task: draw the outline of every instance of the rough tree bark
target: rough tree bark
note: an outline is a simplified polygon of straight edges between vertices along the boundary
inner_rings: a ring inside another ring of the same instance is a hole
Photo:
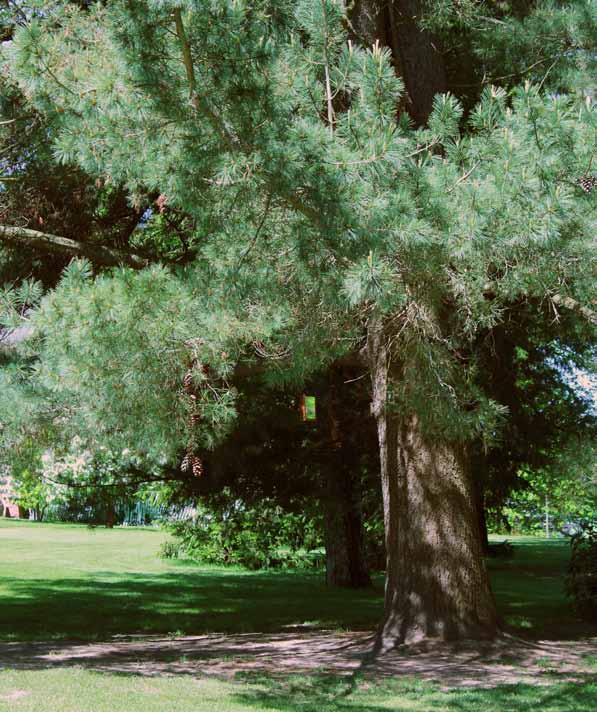
[[[433,106],[433,100],[436,94],[446,92],[448,88],[444,59],[438,39],[419,25],[425,6],[425,0],[388,0],[387,7],[391,45],[394,56],[399,58],[400,66],[409,100],[407,109],[416,125],[425,124]]]
[[[432,109],[434,96],[439,93],[444,93],[449,89],[444,58],[439,39],[421,26],[420,21],[425,9],[425,0],[357,0],[352,8],[351,21],[355,35],[367,43],[372,43],[377,40],[391,49],[397,72],[403,79],[406,88],[407,100],[405,107],[416,125],[424,125]]]
[[[486,464],[486,456],[484,452],[477,447],[472,449],[471,464],[472,482],[479,538],[480,543],[483,556],[489,555],[489,543],[486,516],[486,506],[485,502],[486,480],[485,472]]]
[[[358,456],[360,448],[358,423],[347,422],[347,417],[354,412],[354,402],[348,408],[346,388],[342,369],[330,367],[327,378],[327,387],[321,399],[324,412],[322,428],[324,435],[322,464],[324,480],[323,500],[326,556],[326,583],[330,585],[356,588],[367,586],[371,584],[365,553],[362,507],[362,494],[357,471],[360,464]]]
[[[481,549],[484,556],[488,555],[489,551],[489,543],[487,522],[486,515],[484,490],[482,486],[477,487],[478,492],[477,505],[478,523],[480,539]]]
[[[324,500],[324,513],[326,564],[326,583],[331,586],[335,586],[356,588],[369,586],[371,581],[365,557],[362,514],[360,493],[351,473],[347,467],[340,469],[329,469],[326,473],[326,490]]]
[[[384,618],[378,635],[378,647],[383,650],[399,644],[415,642],[427,638],[450,640],[464,638],[491,638],[497,633],[497,614],[482,556],[473,486],[465,446],[426,437],[415,413],[394,413],[387,406],[389,385],[394,378],[384,330],[379,321],[373,319],[368,332],[368,355],[372,381],[372,410],[377,423],[380,452],[387,558]]]
[[[415,413],[393,413],[387,406],[389,386],[401,376],[392,366],[385,331],[380,320],[372,318],[369,328],[367,352],[372,383],[372,412],[377,422],[387,557],[385,611],[378,639],[379,647],[384,648],[429,637],[448,639],[492,637],[497,629],[496,611],[482,557],[477,511],[467,452],[464,446],[425,437]],[[426,0],[357,0],[352,18],[355,32],[370,41],[378,40],[391,47],[398,74],[403,78],[408,96],[407,110],[416,125],[424,125],[431,111],[434,96],[448,89],[445,62],[437,39],[420,25]]]

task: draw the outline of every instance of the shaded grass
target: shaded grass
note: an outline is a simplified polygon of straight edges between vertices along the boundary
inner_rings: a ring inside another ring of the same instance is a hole
[[[86,640],[103,639],[115,634],[153,633],[194,634],[213,632],[240,632],[277,631],[287,626],[307,624],[323,628],[372,628],[379,617],[382,592],[381,581],[371,590],[352,591],[326,588],[321,572],[251,572],[238,569],[199,566],[185,562],[159,560],[157,553],[166,535],[154,530],[92,530],[78,525],[40,525],[0,520],[0,640],[32,640],[65,638]]]
[[[488,562],[492,585],[500,613],[505,623],[512,627],[518,635],[557,639],[581,638],[596,632],[597,628],[580,619],[573,610],[570,599],[565,594],[564,581],[569,559],[569,544],[567,539],[544,539],[532,537],[508,537],[514,546],[515,555],[510,559],[493,559]]]
[[[405,679],[373,683],[365,681],[355,684],[345,678],[334,676],[307,677],[298,676],[284,682],[263,678],[260,685],[252,685],[236,694],[252,710],[277,710],[281,712],[339,712],[343,710],[354,712],[380,712],[384,710],[394,710],[398,712],[479,712],[530,712],[540,708],[544,712],[593,712],[597,699],[597,684],[591,683],[582,684],[564,683],[541,687],[526,684],[504,685],[489,689],[460,689],[447,692],[430,683],[423,683],[413,679]]]
[[[212,632],[275,632],[289,626],[309,625],[327,629],[374,629],[381,615],[383,600],[383,578],[377,575],[373,589],[364,590],[331,589],[325,586],[322,572],[291,571],[251,572],[240,569],[203,566],[183,561],[165,561],[158,558],[158,550],[168,535],[153,529],[91,529],[82,525],[29,523],[0,519],[0,640],[80,639],[85,640],[103,639],[116,634],[198,634]],[[514,537],[515,557],[488,561],[500,614],[517,633],[545,637],[586,637],[588,626],[576,617],[562,587],[568,556],[567,541]]]

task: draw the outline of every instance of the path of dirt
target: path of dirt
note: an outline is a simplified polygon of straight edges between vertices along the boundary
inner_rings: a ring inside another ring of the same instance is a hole
[[[428,644],[400,649],[371,658],[372,633],[350,632],[344,633],[321,631],[299,631],[274,634],[252,634],[167,637],[146,636],[114,638],[110,642],[94,643],[63,642],[0,643],[0,669],[38,669],[79,666],[98,671],[135,674],[147,676],[190,674],[231,678],[238,673],[263,673],[273,675],[288,675],[294,673],[329,673],[347,675],[357,672],[376,677],[404,676],[437,682],[445,689],[464,686],[485,687],[515,683],[548,684],[556,679],[571,681],[597,677],[595,668],[590,665],[597,655],[597,638],[580,641],[548,641],[530,642],[505,635],[494,643]]]

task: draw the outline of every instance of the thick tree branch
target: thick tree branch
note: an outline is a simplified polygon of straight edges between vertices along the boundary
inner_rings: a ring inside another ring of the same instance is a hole
[[[124,265],[140,270],[149,264],[148,260],[138,255],[98,244],[85,243],[61,236],[46,233],[26,228],[0,225],[0,243],[4,243],[19,247],[28,247],[55,254],[86,257],[94,264],[107,267]]]
[[[563,307],[571,311],[574,311],[581,315],[593,325],[597,325],[597,312],[569,296],[556,293],[548,296],[549,300],[555,305]],[[495,283],[488,282],[484,285],[483,292],[485,298],[491,300],[495,298]]]
[[[578,312],[594,325],[597,325],[597,313],[588,307],[583,305],[571,297],[558,294],[551,296],[551,301],[558,306],[562,306],[570,310]]]

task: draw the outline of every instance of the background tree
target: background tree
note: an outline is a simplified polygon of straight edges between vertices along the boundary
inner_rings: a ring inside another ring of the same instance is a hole
[[[188,480],[182,490],[184,497],[198,493],[217,492],[225,487],[250,505],[256,506],[260,500],[272,499],[291,511],[304,508],[307,501],[322,515],[325,538],[327,583],[333,585],[357,587],[370,584],[367,560],[376,554],[374,541],[365,543],[364,519],[375,509],[379,495],[374,424],[368,411],[368,385],[363,369],[340,363],[312,378],[303,388],[317,399],[315,420],[302,421],[299,407],[302,394],[295,389],[266,387],[256,375],[234,382],[240,394],[237,404],[238,417],[233,430],[212,453],[205,453],[206,467],[204,478]],[[367,509],[362,505],[365,498]]]
[[[564,481],[563,462],[567,458],[569,471],[577,470],[579,462],[585,462],[584,452],[591,450],[595,423],[593,406],[589,394],[582,392],[575,374],[581,369],[591,368],[592,350],[588,347],[576,320],[567,312],[554,314],[554,320],[538,318],[533,306],[520,306],[511,312],[507,329],[500,327],[482,336],[479,346],[481,356],[480,365],[485,393],[508,408],[508,416],[495,442],[489,445],[479,441],[473,451],[473,464],[480,502],[481,528],[487,545],[484,516],[485,508],[491,508],[493,527],[497,525],[501,509],[512,493],[528,488],[528,478],[524,473],[549,470],[556,463]]]

